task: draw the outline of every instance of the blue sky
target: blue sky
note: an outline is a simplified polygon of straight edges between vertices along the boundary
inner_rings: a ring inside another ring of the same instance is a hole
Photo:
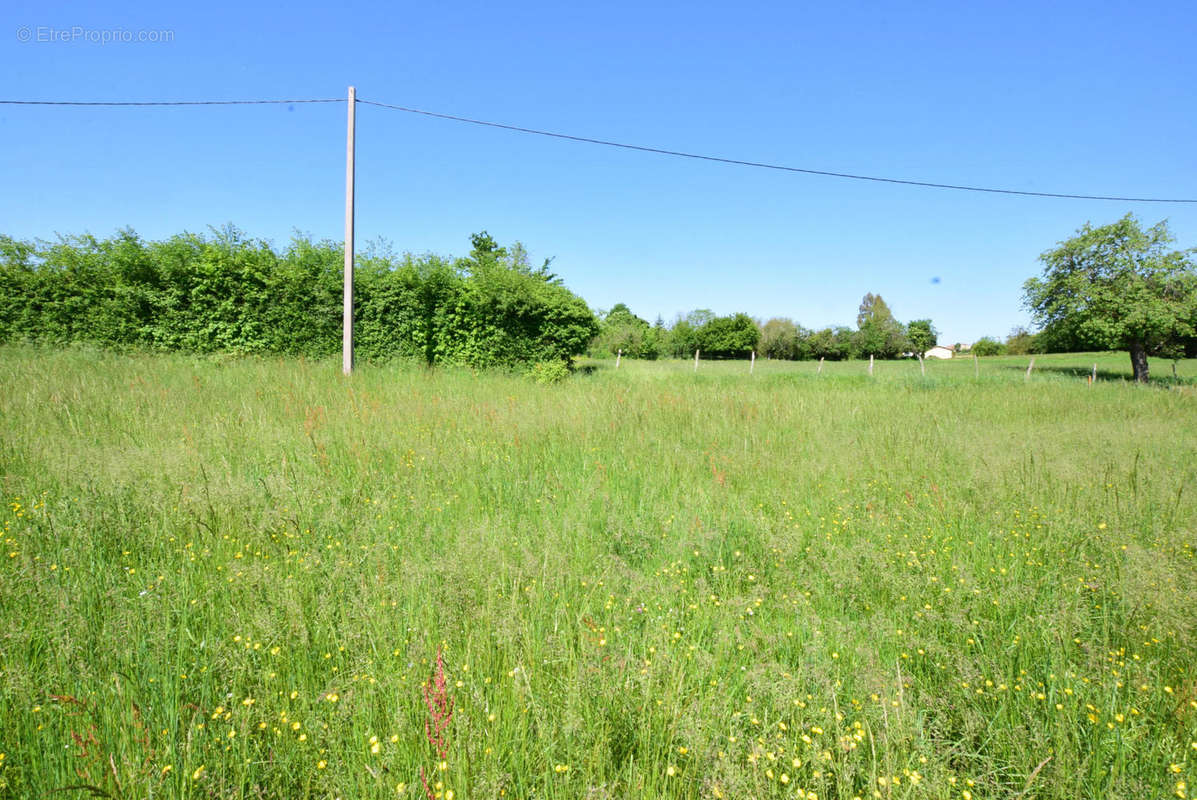
[[[362,98],[530,127],[672,149],[833,171],[1036,191],[1197,198],[1196,8],[1190,3],[672,3],[369,3],[265,5],[206,3],[184,8],[158,3],[47,3],[9,2],[0,34],[0,98],[9,99],[126,100],[342,97],[351,83]],[[1197,206],[1008,197],[875,184],[703,163],[535,137],[358,106],[358,240],[387,239],[398,250],[463,255],[471,232],[486,229],[501,242],[522,241],[597,309],[623,302],[649,320],[699,308],[792,318],[807,327],[853,323],[862,294],[879,292],[902,320],[931,317],[947,342],[1004,334],[1029,320],[1021,305],[1021,282],[1040,271],[1036,256],[1089,220],[1098,225],[1132,212],[1149,224],[1168,218],[1181,247],[1197,246]],[[254,236],[285,244],[295,230],[338,241],[343,235],[345,108],[341,105],[143,109],[0,108],[0,231],[24,239],[87,231],[103,236],[128,225],[150,239],[232,222]],[[44,40],[74,29],[171,31],[171,41],[153,43]]]

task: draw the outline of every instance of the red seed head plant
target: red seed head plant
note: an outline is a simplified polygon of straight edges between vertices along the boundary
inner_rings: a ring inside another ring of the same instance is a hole
[[[442,648],[438,648],[434,672],[432,677],[425,681],[422,690],[428,717],[425,721],[425,738],[437,753],[438,767],[446,761],[448,750],[448,735],[453,713],[454,703],[449,694],[444,668]],[[428,783],[423,768],[421,768],[421,780],[429,800],[435,800],[435,795]]]

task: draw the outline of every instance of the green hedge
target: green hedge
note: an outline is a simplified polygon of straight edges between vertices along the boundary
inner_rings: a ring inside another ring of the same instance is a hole
[[[184,233],[162,241],[145,241],[128,229],[104,240],[88,235],[61,237],[55,242],[31,242],[0,235],[0,340],[59,344],[79,342],[195,352],[281,353],[323,358],[341,349],[342,244],[297,237],[281,252],[230,227],[208,236]],[[487,235],[478,234],[470,257],[364,255],[358,258],[355,285],[355,339],[358,356],[371,361],[397,356],[472,366],[502,366],[568,359],[583,352],[598,328],[590,308],[545,269],[530,269],[522,247],[498,248]]]

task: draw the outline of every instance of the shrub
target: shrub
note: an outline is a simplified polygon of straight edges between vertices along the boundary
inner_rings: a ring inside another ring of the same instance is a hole
[[[558,360],[535,362],[525,375],[538,384],[550,384],[557,383],[566,379],[570,376],[571,372],[567,363]]]

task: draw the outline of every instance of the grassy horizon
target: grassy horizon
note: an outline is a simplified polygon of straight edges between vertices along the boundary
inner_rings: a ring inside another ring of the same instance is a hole
[[[1023,378],[1030,356],[966,360],[915,362],[858,362],[796,362],[724,362],[592,360],[564,383],[541,387],[518,375],[366,364],[345,380],[333,360],[200,357],[0,346],[0,482],[4,539],[0,580],[0,799],[96,793],[114,797],[424,797],[421,769],[438,798],[923,798],[1188,796],[1197,760],[1197,512],[1189,494],[1197,473],[1196,361],[1151,362],[1158,386],[1134,386],[1126,354],[1039,355],[1030,381]],[[442,651],[454,712],[444,759],[426,740],[423,689]]]

